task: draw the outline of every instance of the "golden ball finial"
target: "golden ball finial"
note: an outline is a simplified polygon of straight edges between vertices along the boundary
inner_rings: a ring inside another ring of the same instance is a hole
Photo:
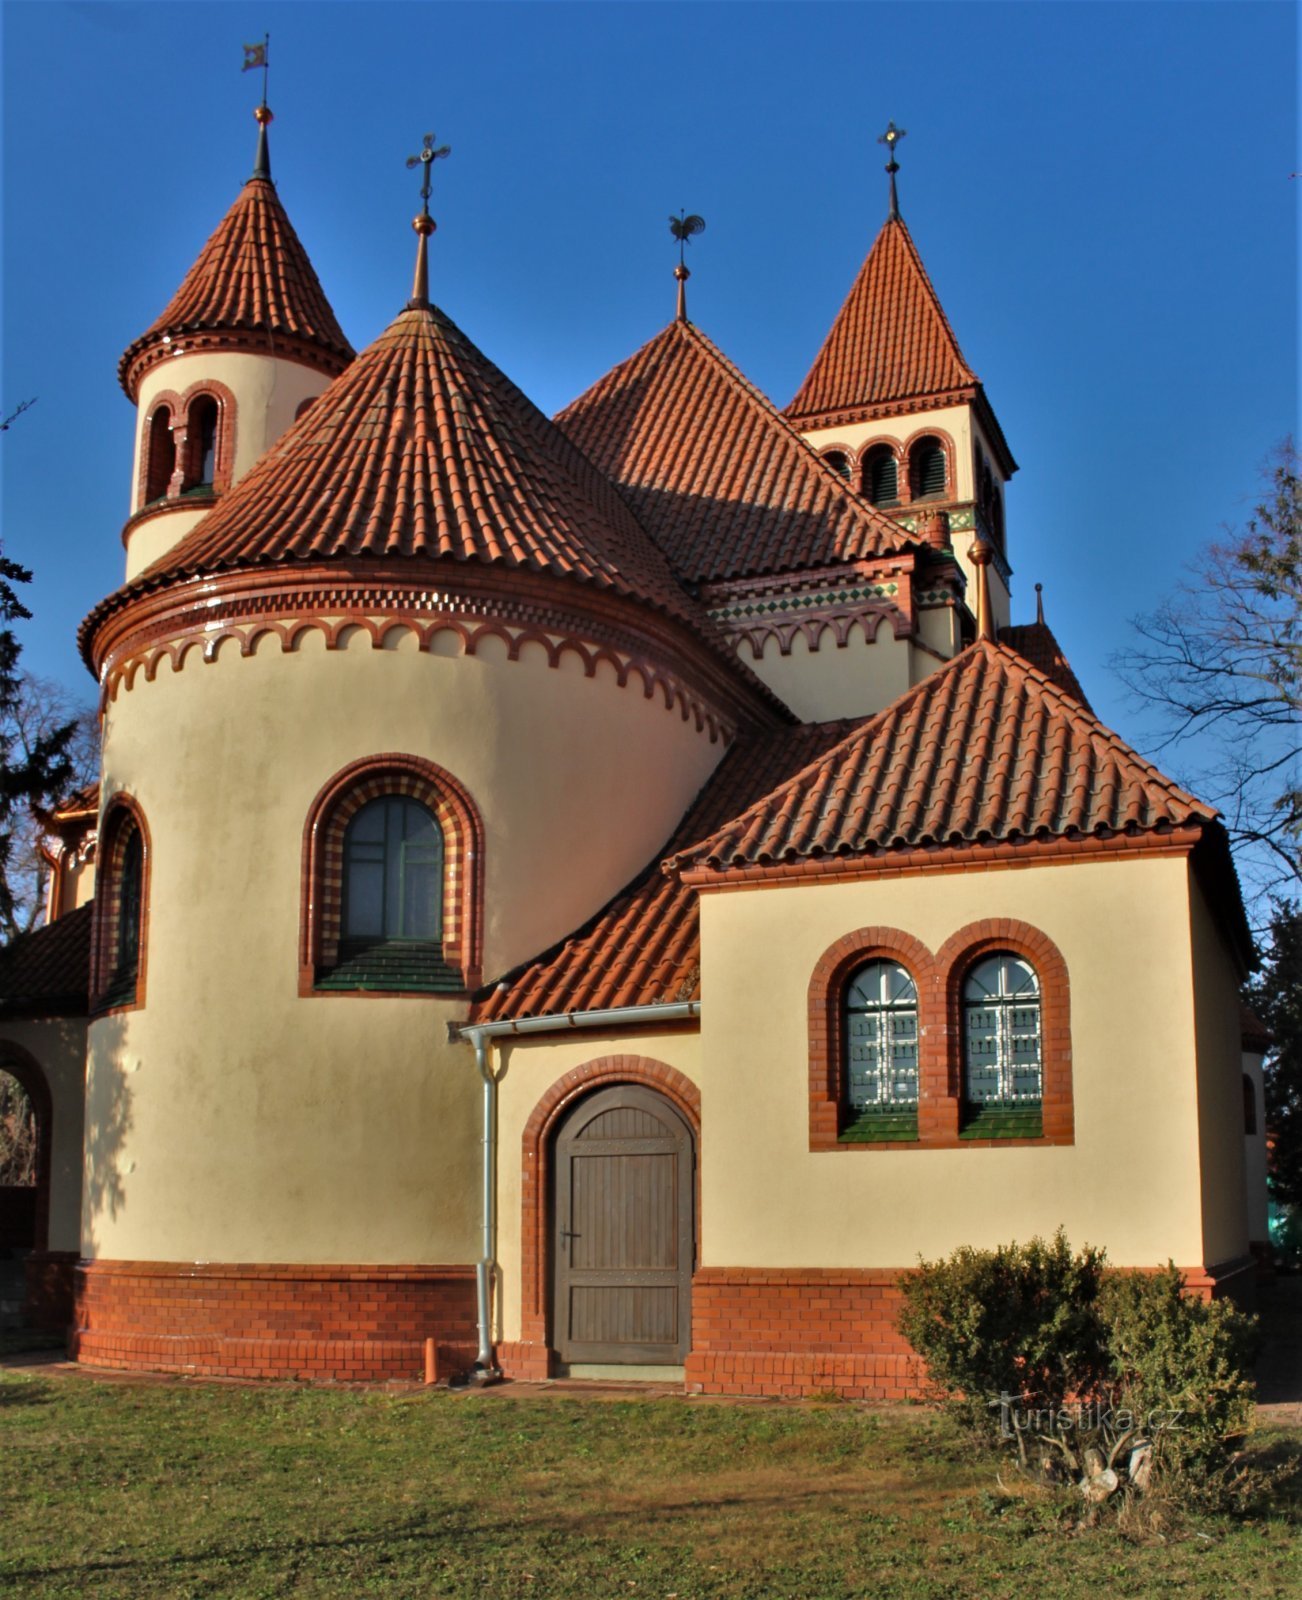
[[[412,225],[414,231],[419,235],[428,236],[436,231],[436,222],[426,213],[422,213],[413,218]]]
[[[263,128],[275,119],[270,108],[264,103],[255,108],[254,113],[255,119]]]

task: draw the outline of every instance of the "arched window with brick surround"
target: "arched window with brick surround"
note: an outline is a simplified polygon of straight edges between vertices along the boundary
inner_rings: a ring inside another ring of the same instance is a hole
[[[221,422],[221,409],[217,400],[213,395],[203,392],[194,396],[189,405],[187,416],[186,441],[186,461],[183,479],[183,492],[211,490],[215,486],[218,452],[219,430]]]
[[[862,468],[862,492],[873,505],[880,507],[892,507],[899,504],[898,465],[894,449],[888,444],[878,444],[869,449],[863,457]]]
[[[146,450],[144,504],[166,498],[175,468],[175,449],[172,412],[169,406],[162,404],[155,409],[148,422],[145,444]]]
[[[947,486],[947,465],[945,449],[940,439],[932,435],[926,435],[914,442],[910,450],[910,494],[913,501],[944,498]]]
[[[148,888],[150,859],[149,840],[142,812],[132,799],[116,795],[106,807],[98,847],[99,869],[96,892],[93,967],[93,999],[98,1010],[130,1008],[144,1005],[147,946]]]
[[[303,925],[300,953],[300,993],[459,993],[481,982],[482,823],[464,787],[435,764],[410,755],[386,755],[355,763],[331,780],[316,797],[306,822]]]
[[[977,1134],[1037,1136],[1042,1132],[1043,1070],[1040,985],[1038,975],[1029,961],[1009,951],[998,951],[985,955],[967,970],[963,986],[963,1131]]]
[[[919,1090],[918,1061],[918,995],[915,982],[905,967],[893,960],[876,957],[849,975],[843,995],[843,1030],[845,1106],[842,1138],[864,1140],[916,1138]]]

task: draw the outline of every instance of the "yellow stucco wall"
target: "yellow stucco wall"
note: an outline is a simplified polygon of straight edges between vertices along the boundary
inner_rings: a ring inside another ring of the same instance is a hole
[[[140,384],[130,496],[132,514],[141,507],[140,470],[150,408],[156,396],[167,389],[182,395],[200,380],[214,380],[225,385],[236,396],[235,443],[232,482],[236,482],[290,425],[302,400],[321,394],[329,381],[324,374],[290,360],[245,353],[206,351],[176,356],[149,370]],[[128,581],[178,542],[204,512],[184,508],[154,516],[128,531],[126,577]]]
[[[914,680],[915,654],[932,669],[941,663],[923,652],[915,652],[909,640],[897,638],[889,621],[881,620],[873,638],[866,638],[862,625],[856,622],[848,632],[846,645],[839,647],[831,628],[824,631],[816,650],[811,650],[803,633],[796,633],[789,653],[783,656],[777,638],[769,636],[761,660],[755,661],[748,647],[743,647],[742,657],[771,689],[805,722],[869,715],[879,710],[906,691]]]
[[[320,786],[353,760],[392,751],[433,759],[467,787],[483,815],[486,889],[485,972],[489,977],[536,953],[583,921],[658,850],[723,751],[691,723],[604,668],[587,680],[572,653],[550,669],[539,646],[510,663],[495,640],[472,659],[416,653],[411,634],[387,636],[398,648],[374,649],[363,634],[333,653],[311,632],[293,654],[268,637],[248,659],[229,641],[210,665],[192,650],[184,668],[122,690],[105,714],[104,795],[125,789],[142,806],[151,834],[147,994],[144,1008],[93,1025],[86,1148],[101,1185],[86,1198],[85,1247],[99,1257],[271,1261],[467,1261],[477,1253],[478,1090],[465,1048],[446,1044],[446,1020],[464,1013],[448,1001],[297,996],[301,855],[304,821]]]
[[[1190,898],[1192,909],[1191,986],[1196,1015],[1197,1079],[1205,1263],[1213,1266],[1243,1257],[1248,1248],[1242,1090],[1243,1065],[1237,972],[1229,950],[1212,917],[1195,875],[1190,872]]]
[[[54,1251],[74,1251],[79,1249],[83,1154],[83,1103],[86,1051],[86,1025],[84,1019],[56,1018],[35,1020],[0,1019],[0,1070],[4,1070],[6,1045],[16,1045],[39,1063],[51,1097],[51,1164],[49,1248]]]
[[[1188,888],[1183,860],[1142,858],[705,894],[702,899],[703,975],[703,1260],[705,1265],[900,1267],[966,1243],[987,1246],[1064,1226],[1074,1242],[1104,1245],[1117,1265],[1204,1262],[1194,1021],[1191,999]],[[806,990],[816,962],[835,940],[862,926],[889,925],[918,937],[933,951],[968,923],[1005,915],[1042,929],[1056,944],[1070,972],[1075,1136],[1072,1147],[808,1151]]]

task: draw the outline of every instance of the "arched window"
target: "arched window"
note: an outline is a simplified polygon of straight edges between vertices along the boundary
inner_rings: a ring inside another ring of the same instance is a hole
[[[118,796],[106,809],[99,848],[102,870],[97,881],[93,997],[98,1009],[143,1005],[149,864],[147,835],[143,821],[133,801]]]
[[[883,444],[875,446],[866,453],[863,462],[863,492],[872,504],[882,508],[898,505],[898,474],[896,458],[892,447]]]
[[[473,990],[482,981],[481,948],[483,877],[482,822],[467,792],[452,774],[420,758],[396,753],[356,762],[333,777],[318,794],[306,818],[304,893],[299,965],[299,991],[303,996],[324,992],[446,993]]]
[[[824,453],[823,460],[840,477],[849,483],[851,473],[849,457],[842,451],[836,450],[831,450]]]
[[[927,436],[915,442],[910,453],[911,496],[915,500],[936,499],[945,497],[947,475],[945,450],[939,439]]]
[[[175,445],[172,428],[172,416],[169,407],[162,405],[155,410],[149,422],[146,443],[147,458],[146,463],[144,502],[149,503],[166,497],[175,468]]]
[[[442,934],[443,838],[433,814],[418,800],[390,795],[367,802],[352,818],[345,832],[341,945],[344,955],[391,941],[438,944]]]
[[[844,1075],[846,1101],[843,1137],[877,1140],[917,1138],[918,1087],[918,996],[914,980],[900,963],[881,958],[869,961],[850,976],[844,989],[842,1034],[846,1056]]]
[[[187,452],[188,460],[184,490],[212,489],[215,480],[219,411],[217,402],[211,395],[201,394],[190,405],[187,424]]]
[[[1043,1088],[1043,1067],[1040,984],[1035,969],[1024,959],[1006,950],[983,957],[967,974],[963,987],[964,1133],[1040,1135]]]

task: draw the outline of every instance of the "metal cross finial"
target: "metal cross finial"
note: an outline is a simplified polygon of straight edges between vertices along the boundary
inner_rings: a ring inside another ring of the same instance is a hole
[[[907,135],[907,130],[897,129],[892,119],[886,131],[879,137],[877,143],[887,145],[890,159],[885,169],[890,177],[890,217],[896,220],[900,218],[895,175],[899,169],[895,147],[899,140]]]
[[[435,160],[449,156],[451,152],[450,144],[434,148],[435,134],[426,132],[423,139],[421,152],[407,158],[406,165],[409,170],[421,164],[424,168],[422,185],[420,193],[425,211],[428,212],[428,205],[431,189],[431,172],[432,164]]]

